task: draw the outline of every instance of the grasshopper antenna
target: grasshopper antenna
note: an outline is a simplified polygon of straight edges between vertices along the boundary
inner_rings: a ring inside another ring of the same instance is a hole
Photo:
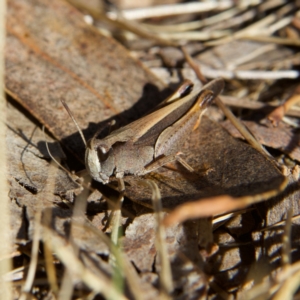
[[[70,171],[60,164],[61,163],[57,160],[55,158],[51,153],[46,137],[45,130],[45,126],[42,126],[42,130],[44,137],[45,145],[48,153],[51,159],[63,170],[67,173],[73,182],[78,184],[79,182],[82,186],[83,184],[83,183],[82,179]],[[76,180],[75,177],[76,176]]]
[[[65,101],[62,99],[60,99],[64,107],[68,113],[75,125],[76,126],[79,133],[85,146],[86,147],[87,147],[87,143],[82,131],[79,126],[72,113]]]
[[[42,129],[44,137],[45,144],[48,154],[53,161],[62,169],[67,173],[70,173],[69,170],[68,170],[59,163],[51,153],[49,147],[48,143],[46,139],[45,131],[45,127],[43,124]]]

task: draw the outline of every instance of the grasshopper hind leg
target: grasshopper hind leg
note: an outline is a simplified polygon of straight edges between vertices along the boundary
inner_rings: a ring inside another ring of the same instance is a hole
[[[157,169],[164,166],[169,163],[176,161],[180,163],[181,165],[189,171],[194,173],[194,169],[181,157],[182,153],[180,152],[177,153],[162,157],[153,162],[146,167],[141,171],[140,171],[135,175],[141,176],[156,170]]]

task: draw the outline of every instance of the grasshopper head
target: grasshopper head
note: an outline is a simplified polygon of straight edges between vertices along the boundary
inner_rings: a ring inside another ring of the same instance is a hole
[[[109,159],[109,149],[104,145],[99,145],[96,143],[94,138],[88,142],[86,149],[85,156],[85,162],[86,168],[89,173],[93,179],[106,185],[109,181],[109,177],[113,174],[113,163],[111,159]]]
[[[112,175],[115,168],[114,157],[111,152],[111,147],[108,146],[101,142],[101,140],[97,140],[96,137],[99,132],[97,132],[93,138],[87,143],[82,131],[79,126],[72,113],[65,101],[62,99],[60,100],[73,121],[78,130],[84,144],[86,148],[85,157],[85,165],[87,170],[93,179],[106,185],[109,181],[109,177]]]

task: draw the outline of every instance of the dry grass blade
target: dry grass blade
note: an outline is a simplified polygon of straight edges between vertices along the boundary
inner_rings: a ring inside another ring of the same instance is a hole
[[[31,251],[31,258],[27,277],[23,288],[23,292],[20,298],[21,300],[25,300],[27,298],[27,294],[32,290],[33,282],[35,277],[36,269],[38,261],[39,247],[41,235],[41,224],[43,207],[42,206],[43,201],[42,198],[47,198],[51,199],[52,193],[54,191],[55,181],[55,177],[57,169],[53,162],[50,166],[48,179],[47,179],[44,190],[40,194],[40,201],[37,202],[38,204],[36,209],[34,225],[33,245]]]
[[[105,22],[122,30],[126,30],[131,32],[139,36],[156,41],[158,44],[170,46],[178,46],[178,43],[163,38],[158,36],[150,31],[144,26],[141,24],[137,23],[133,20],[129,20],[125,18],[119,13],[115,15],[116,17],[112,19],[108,16],[101,10],[98,10],[91,6],[87,6],[85,2],[72,0],[67,0],[76,7],[84,11],[87,11],[91,16],[97,20],[101,20]]]
[[[162,225],[162,210],[161,197],[159,189],[156,183],[151,180],[146,180],[147,184],[151,187],[152,191],[152,200],[155,213],[156,217],[156,227],[157,225],[156,234],[156,247],[159,254],[160,261],[161,263],[161,267],[160,280],[162,288],[162,299],[168,299],[168,295],[173,291],[174,287],[173,288],[172,275],[171,268],[169,258],[168,260],[167,248],[165,240],[166,235],[164,227]]]
[[[59,288],[58,287],[56,275],[56,270],[53,262],[54,258],[51,249],[47,243],[43,244],[44,251],[45,263],[47,276],[51,289],[54,294],[54,295],[58,295]],[[51,224],[52,215],[52,211],[51,209],[48,209],[44,210],[44,224],[50,228]],[[45,240],[50,240],[52,236],[47,236],[48,232],[44,232],[43,235],[44,233]]]
[[[231,32],[230,30],[217,30],[213,31],[207,32],[192,31],[180,32],[176,32],[170,33],[172,32],[164,33],[158,33],[157,36],[166,40],[177,40],[182,41],[180,40],[189,41],[205,41],[213,39],[221,38],[222,37],[227,36],[232,33]]]
[[[277,164],[273,158],[268,152],[256,139],[251,133],[234,115],[223,103],[218,97],[215,100],[215,101],[219,108],[223,111],[226,116],[238,130],[251,146],[261,153],[277,167],[278,167]]]
[[[292,46],[298,47],[300,46],[300,42],[298,39],[286,38],[276,37],[272,36],[272,37],[267,36],[253,35],[248,35],[246,34],[238,38],[248,40],[250,40],[268,43],[273,43],[281,45]]]
[[[286,220],[285,219],[281,221],[277,223],[276,223],[271,226],[266,227],[261,230],[261,231],[265,231],[272,230],[275,228],[279,227],[283,227],[286,223]],[[295,215],[297,216],[293,216],[291,219],[292,222],[294,222],[300,219],[300,215]]]
[[[44,242],[48,243],[48,244],[65,266],[68,270],[72,277],[79,279],[87,285],[90,289],[96,293],[103,294],[106,298],[113,299],[118,299],[123,300],[128,299],[121,294],[114,286],[109,278],[108,278],[103,274],[103,278],[100,278],[83,265],[74,252],[74,249],[71,244],[66,244],[65,240],[62,238],[55,232],[45,227],[43,229],[48,235],[44,236]],[[46,240],[46,237],[51,237],[51,240]]]
[[[209,78],[213,78],[222,77],[226,79],[231,79],[254,80],[272,80],[288,78],[289,79],[294,79],[299,77],[299,71],[295,70],[285,70],[271,71],[249,70],[237,70],[233,71],[229,70],[212,69],[212,68],[203,67],[202,69],[203,75],[204,75]]]
[[[300,271],[299,271],[295,273],[290,277],[290,278],[283,283],[281,287],[274,296],[273,298],[274,300],[289,299],[294,299],[293,297],[295,293],[299,288],[300,280]]]
[[[143,292],[140,286],[139,278],[133,266],[124,253],[122,253],[121,248],[112,243],[111,239],[110,239],[101,231],[100,231],[88,222],[83,225],[86,230],[93,232],[96,238],[102,241],[110,248],[111,252],[114,257],[115,264],[115,268],[122,266],[122,270],[128,283],[130,290],[134,296],[138,300],[143,300]],[[80,226],[82,225],[74,223],[74,226]]]
[[[146,27],[153,31],[157,31],[158,34],[162,32],[183,32],[191,30],[199,29],[205,26],[207,31],[215,30],[218,28],[224,29],[233,27],[244,23],[253,19],[257,15],[257,10],[261,12],[275,7],[284,4],[284,1],[270,1],[261,3],[256,9],[248,9],[251,7],[256,7],[261,1],[245,1],[244,3],[240,3],[240,6],[232,8],[218,14],[200,20],[177,24],[167,25],[161,25],[145,24]]]
[[[9,232],[10,232],[10,214],[9,205],[10,201],[8,197],[7,168],[6,163],[7,163],[6,150],[6,137],[5,139],[6,131],[6,102],[4,90],[4,53],[6,30],[5,32],[6,12],[6,1],[1,1],[0,6],[0,139],[2,144],[0,148],[0,170],[1,174],[0,179],[0,191],[1,195],[0,208],[0,217],[1,221],[0,236],[1,243],[0,250],[0,285],[1,297],[8,300],[12,299],[11,288],[10,282],[3,280],[3,275],[11,271],[11,260],[6,258],[11,252],[11,244]]]
[[[283,299],[294,299],[293,297],[296,291],[298,290],[300,281],[300,266],[299,262],[294,263],[294,264],[287,266],[280,271],[277,275],[276,278],[277,284],[274,285],[270,291],[270,295],[272,291],[275,294],[272,298],[278,300]]]
[[[156,6],[152,7],[143,8],[128,10],[123,10],[122,12],[123,16],[127,19],[142,19],[156,17],[164,17],[166,16],[177,15],[195,13],[205,12],[213,10],[223,10],[229,8],[233,5],[233,1],[223,1],[219,3],[209,2],[204,3],[202,2],[196,2],[167,5]],[[116,12],[109,12],[108,15],[110,18],[115,19],[118,17]]]
[[[31,250],[31,256],[28,273],[27,276],[23,289],[22,296],[21,294],[20,300],[26,300],[27,298],[27,294],[29,294],[32,288],[34,279],[35,277],[36,269],[38,261],[39,245],[40,242],[41,228],[40,224],[41,220],[41,210],[39,209],[40,210],[36,212],[35,218],[35,222],[34,220],[35,225],[33,238],[33,242]]]
[[[213,216],[219,214],[223,214],[234,210],[243,209],[250,205],[269,199],[276,196],[285,189],[288,183],[287,177],[280,186],[276,189],[252,196],[247,196],[235,198],[227,195],[208,198],[193,202],[189,202],[178,207],[166,217],[163,222],[164,225],[168,226],[191,219]]]
[[[74,256],[78,256],[79,252],[79,248],[73,243],[73,237],[74,239],[76,233],[74,228],[73,221],[75,220],[82,225],[84,224],[87,201],[86,201],[89,192],[88,189],[84,189],[76,198],[75,204],[73,210],[73,215],[71,221],[70,228],[71,226],[69,241],[71,242],[69,243],[73,245]],[[71,299],[73,290],[72,277],[72,276],[67,268],[66,270],[63,277],[61,288],[59,292],[58,297],[60,299]]]
[[[283,237],[282,256],[282,263],[285,268],[291,264],[291,240],[292,220],[292,216],[293,212],[291,208],[289,211],[288,209],[285,225]]]
[[[146,27],[153,31],[162,32],[183,32],[191,30],[199,29],[205,26],[212,25],[221,21],[230,19],[231,18],[245,9],[246,8],[237,8],[233,8],[207,18],[200,20],[189,22],[179,24],[165,25],[160,25],[144,24]]]
[[[260,35],[262,31],[267,30],[266,28],[276,21],[282,17],[287,14],[295,8],[295,4],[286,4],[286,5],[282,7],[274,13],[271,14],[260,20],[255,23],[252,24],[247,27],[240,30],[236,32],[232,35],[215,41],[206,42],[206,46],[214,46],[226,43],[236,39],[239,39],[245,37]]]
[[[214,217],[212,223],[214,225],[214,229],[215,229],[219,226],[223,223],[232,218],[238,215],[240,215],[244,213],[248,212],[252,209],[242,209],[244,210],[235,211],[237,212],[228,213],[220,215]],[[220,223],[222,223],[221,224],[217,224]]]

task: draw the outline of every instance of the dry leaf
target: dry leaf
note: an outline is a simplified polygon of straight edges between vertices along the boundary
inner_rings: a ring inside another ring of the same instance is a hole
[[[61,98],[65,99],[87,137],[91,137],[98,128],[94,123],[102,122],[107,123],[109,118],[117,118],[118,124],[135,119],[157,104],[163,97],[158,93],[164,86],[158,79],[144,69],[139,62],[133,59],[124,48],[113,40],[103,36],[95,29],[84,22],[83,15],[66,2],[57,0],[49,2],[44,0],[34,1],[26,1],[10,0],[8,8],[8,16],[7,29],[8,35],[5,55],[6,61],[6,87],[8,92],[53,133],[56,138],[61,139],[75,152],[83,158],[83,145],[79,138],[77,130],[60,103]]]

